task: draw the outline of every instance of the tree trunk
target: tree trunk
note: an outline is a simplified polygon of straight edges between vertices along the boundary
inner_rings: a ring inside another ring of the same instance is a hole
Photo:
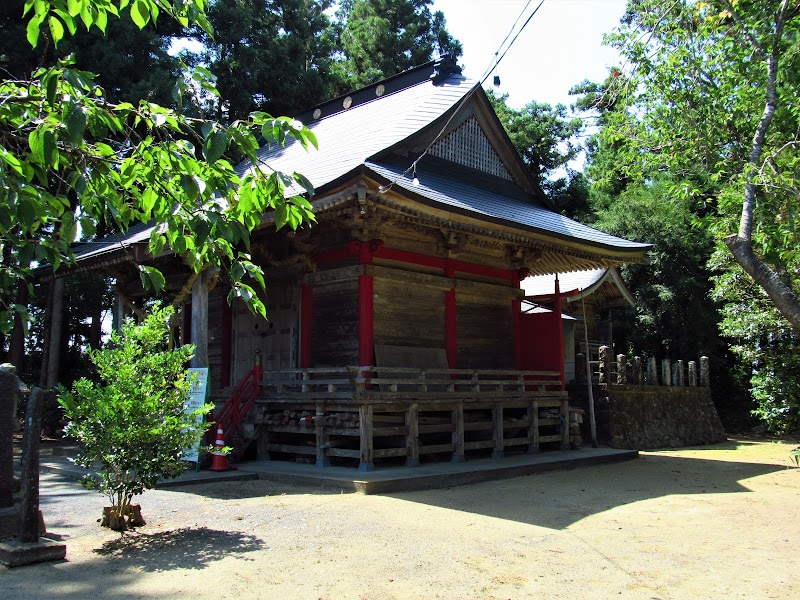
[[[777,273],[755,255],[750,241],[733,235],[724,239],[726,244],[737,262],[767,294],[781,314],[790,322],[793,327],[800,331],[800,302],[789,285],[785,283]]]
[[[747,178],[743,198],[738,235],[731,235],[724,240],[736,261],[766,293],[780,313],[785,317],[794,328],[800,331],[800,304],[790,285],[785,284],[778,272],[756,255],[752,246],[752,230],[753,218],[756,205],[756,186],[755,177],[758,172],[768,131],[777,107],[778,99],[777,88],[780,45],[789,11],[790,0],[783,0],[774,21],[775,27],[771,47],[762,47],[757,39],[749,33],[730,2],[724,3],[742,30],[757,56],[765,62],[767,67],[767,75],[764,110],[753,137],[750,155],[746,168]]]

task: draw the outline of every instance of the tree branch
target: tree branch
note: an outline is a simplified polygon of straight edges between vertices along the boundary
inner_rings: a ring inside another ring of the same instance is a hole
[[[790,286],[785,283],[778,274],[754,254],[750,240],[745,240],[735,235],[724,238],[725,243],[738,263],[766,293],[779,311],[795,329],[800,330],[800,301]]]

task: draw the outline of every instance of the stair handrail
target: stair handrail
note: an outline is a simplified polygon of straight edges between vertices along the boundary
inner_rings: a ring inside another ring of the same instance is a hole
[[[249,412],[256,400],[262,394],[262,387],[263,375],[260,351],[256,351],[255,364],[253,368],[245,374],[228,399],[215,415],[216,429],[223,429],[223,438],[226,442]]]

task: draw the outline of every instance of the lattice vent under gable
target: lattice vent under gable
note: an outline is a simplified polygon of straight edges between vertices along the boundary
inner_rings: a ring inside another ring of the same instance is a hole
[[[472,116],[449,134],[434,144],[430,151],[432,155],[506,179],[511,180],[511,176],[505,167],[481,128],[476,118]]]

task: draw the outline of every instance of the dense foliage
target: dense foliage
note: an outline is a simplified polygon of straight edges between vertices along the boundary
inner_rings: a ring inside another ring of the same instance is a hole
[[[159,481],[176,477],[187,468],[181,455],[200,441],[206,427],[200,418],[214,408],[208,404],[194,411],[185,411],[191,384],[187,377],[185,365],[191,358],[195,347],[187,345],[172,349],[168,348],[169,328],[167,324],[173,309],[156,306],[140,326],[128,321],[123,325],[121,334],[113,333],[110,346],[90,353],[99,382],[83,378],[75,382],[72,390],[61,393],[59,401],[69,422],[65,433],[80,442],[82,449],[75,462],[81,466],[98,472],[99,480],[88,474],[84,479],[85,486],[97,490],[109,498],[115,518],[120,521],[131,513],[129,508],[134,497],[155,486]]]
[[[710,338],[702,316],[718,326],[740,361],[757,404],[756,415],[774,430],[798,429],[798,373],[795,362],[800,308],[797,298],[800,269],[800,239],[796,225],[800,120],[797,39],[800,32],[800,10],[794,3],[776,0],[758,2],[723,0],[705,2],[650,0],[630,0],[621,28],[606,38],[624,57],[625,70],[614,69],[603,84],[582,83],[575,91],[583,94],[579,106],[596,111],[601,131],[591,140],[588,174],[593,183],[592,204],[601,216],[600,225],[610,225],[617,231],[636,229],[639,221],[654,224],[647,240],[670,249],[672,267],[686,266],[688,278],[677,272],[642,284],[658,294],[644,305],[653,307],[674,295],[697,311],[700,320],[686,322],[701,340]],[[702,289],[706,287],[721,311],[711,317],[709,298]],[[684,241],[670,234],[681,219]],[[656,328],[665,339],[671,330],[664,322]],[[623,223],[630,218],[630,226],[616,229],[612,222]],[[636,207],[650,203],[650,211],[638,212]],[[657,273],[660,260],[657,252],[653,257]],[[647,325],[651,318],[640,318],[639,325]]]

